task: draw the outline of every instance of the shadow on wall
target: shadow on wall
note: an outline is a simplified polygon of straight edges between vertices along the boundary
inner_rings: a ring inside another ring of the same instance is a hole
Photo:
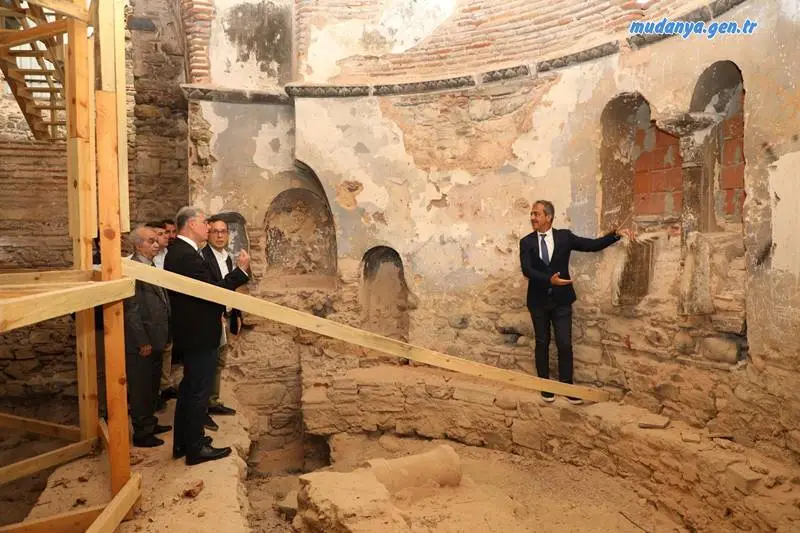
[[[410,327],[409,309],[414,299],[407,285],[402,260],[398,253],[389,246],[376,246],[367,251],[363,256],[361,296],[363,314],[362,328],[388,337],[408,342]]]
[[[296,162],[296,180],[293,180],[292,187],[278,194],[271,203],[265,219],[266,253],[267,268],[264,279],[272,288],[327,287],[334,286],[337,273],[337,248],[333,217],[326,196],[318,179],[311,169],[302,163]]]

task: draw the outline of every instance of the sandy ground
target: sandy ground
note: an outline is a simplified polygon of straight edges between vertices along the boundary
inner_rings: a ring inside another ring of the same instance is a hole
[[[447,441],[461,457],[464,475],[461,486],[453,488],[423,487],[402,491],[394,496],[392,503],[403,512],[415,533],[574,532],[666,533],[685,531],[651,507],[638,495],[634,486],[623,479],[611,477],[599,471],[513,455],[496,451],[466,446]],[[364,465],[368,459],[398,457],[430,450],[446,441],[428,441],[384,436],[378,439],[365,436],[335,436],[331,442],[332,466],[325,470],[347,472]],[[276,474],[251,479],[247,482],[251,508],[250,520],[254,533],[292,532],[290,525],[274,507],[286,494],[299,489],[298,475]]]
[[[213,445],[234,446],[234,453],[224,459],[190,467],[186,466],[184,460],[172,460],[172,432],[160,436],[167,440],[164,446],[148,449],[132,448],[131,457],[132,472],[141,472],[143,478],[142,496],[134,515],[134,519],[123,523],[117,531],[121,533],[145,532],[196,533],[245,533],[250,531],[246,517],[248,505],[243,482],[245,477],[246,465],[244,460],[249,452],[250,443],[245,418],[240,414],[230,417],[214,417],[220,427],[219,431],[209,433],[214,439]],[[107,456],[103,452],[95,456],[79,459],[57,469],[48,479],[46,487],[27,518],[40,518],[86,506],[102,504],[110,500]],[[167,411],[158,415],[162,424],[172,424],[175,401],[170,401]],[[195,497],[186,497],[184,491],[202,483],[202,488]],[[234,408],[240,407],[232,396],[226,395],[224,400]]]

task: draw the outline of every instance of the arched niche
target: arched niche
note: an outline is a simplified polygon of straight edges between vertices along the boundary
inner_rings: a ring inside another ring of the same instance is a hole
[[[313,171],[306,165],[296,161],[296,174],[291,187],[277,195],[271,203],[265,219],[265,248],[267,269],[265,275],[267,285],[285,287],[328,287],[335,282],[337,270],[337,254],[335,228],[329,204],[319,181]]]
[[[227,223],[229,234],[229,241],[228,250],[235,258],[242,249],[250,251],[250,245],[246,225],[246,219],[240,213],[234,212],[222,212],[214,215]]]
[[[363,329],[403,341],[408,341],[410,321],[408,312],[410,291],[406,283],[402,259],[393,248],[385,246],[377,246],[368,250],[363,256],[361,297],[364,314]]]
[[[715,215],[718,220],[736,223],[742,222],[742,208],[745,196],[744,185],[745,166],[744,151],[744,86],[741,72],[737,65],[731,61],[719,61],[708,67],[699,77],[694,90],[689,111],[721,115],[722,120],[716,128],[714,138],[707,141],[703,180],[707,185],[701,185],[701,194],[709,194],[708,207],[709,212],[707,216],[701,216],[701,230],[710,231],[716,229],[716,224],[702,224],[703,219],[710,219]]]

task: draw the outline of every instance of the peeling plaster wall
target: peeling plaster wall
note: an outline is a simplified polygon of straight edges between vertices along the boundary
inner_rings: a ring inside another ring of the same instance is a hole
[[[340,266],[357,262],[369,247],[382,244],[396,248],[403,260],[410,289],[420,300],[412,315],[410,342],[499,365],[531,371],[530,326],[523,300],[525,283],[519,271],[518,239],[529,231],[527,214],[531,200],[547,197],[556,203],[556,225],[587,235],[597,235],[601,200],[600,178],[601,112],[617,93],[638,91],[649,101],[654,121],[689,110],[693,88],[701,73],[715,61],[731,60],[741,69],[745,87],[745,213],[742,239],[731,233],[695,237],[693,269],[680,267],[686,256],[677,237],[667,234],[658,241],[654,290],[634,311],[612,307],[612,279],[625,255],[621,244],[599,254],[575,254],[572,271],[578,295],[575,326],[577,380],[628,391],[628,401],[724,433],[775,456],[800,451],[798,440],[800,341],[785,332],[800,330],[800,295],[796,257],[799,241],[793,229],[799,188],[790,170],[800,148],[797,131],[800,92],[794,80],[800,54],[797,4],[748,2],[727,13],[725,20],[756,20],[760,26],[754,35],[717,38],[677,38],[522,81],[468,91],[407,96],[348,99],[297,99],[296,157],[312,167],[322,182],[335,217]],[[704,278],[690,293],[699,298],[713,298],[711,314],[678,315],[680,278],[687,274]],[[746,343],[740,344],[738,329],[725,323],[729,316],[744,315],[734,294],[746,283]],[[341,278],[351,275],[341,266]]]
[[[210,41],[208,45],[212,85],[248,89],[262,89],[283,85],[292,79],[292,57],[291,0],[215,0],[214,5],[216,15],[212,24]]]

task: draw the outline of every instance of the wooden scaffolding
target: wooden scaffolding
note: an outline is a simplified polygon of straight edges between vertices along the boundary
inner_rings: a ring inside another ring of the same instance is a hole
[[[100,443],[108,453],[112,499],[108,504],[1,527],[0,532],[31,533],[113,532],[141,495],[141,477],[131,474],[122,300],[134,294],[134,280],[121,277],[121,233],[128,230],[124,34],[124,0],[93,0],[89,7],[84,0],[1,0],[0,11],[0,67],[36,139],[66,140],[67,160],[69,229],[73,247],[73,269],[56,271],[22,271],[0,274],[0,333],[74,312],[76,323],[76,344],[80,426],[70,426],[0,413],[0,427],[21,429],[76,442],[61,448],[0,468],[0,484],[61,464],[90,453]],[[98,406],[94,306],[103,306],[105,364],[108,422],[99,419]],[[102,262],[100,273],[92,270],[92,241],[99,233]],[[39,66],[32,70],[19,62],[24,58],[34,58]],[[43,92],[51,96],[44,99],[35,96]]]

